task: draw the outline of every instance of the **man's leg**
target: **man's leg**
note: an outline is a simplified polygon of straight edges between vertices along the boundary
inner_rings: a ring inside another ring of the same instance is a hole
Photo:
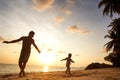
[[[24,70],[26,66],[27,61],[26,63],[25,61],[22,65],[21,71],[23,75],[24,77],[25,75],[25,71]]]
[[[22,75],[22,63],[23,62],[19,61],[19,69],[20,67],[19,77],[23,76]]]
[[[26,66],[26,62],[23,62],[19,61],[19,66],[20,70],[19,77],[21,77],[23,73],[23,76],[25,76],[25,71],[24,70]]]

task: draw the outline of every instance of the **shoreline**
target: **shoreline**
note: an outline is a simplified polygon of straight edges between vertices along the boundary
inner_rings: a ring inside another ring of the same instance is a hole
[[[36,72],[36,73],[34,72],[26,73],[26,76],[22,77],[18,77],[18,74],[13,74],[15,73],[11,74],[6,75],[8,74],[2,75],[0,75],[0,80],[89,80],[87,79],[92,80],[120,80],[120,68],[104,68],[100,69],[96,69],[86,70],[81,70],[71,71],[71,75],[67,74],[66,75],[64,71],[60,71],[44,72],[39,72],[41,73]]]
[[[35,72],[46,72],[44,71],[48,72],[59,71],[63,71],[67,68],[65,67],[51,66],[41,66],[31,65],[27,65],[25,71],[26,72],[30,72],[28,73]],[[0,76],[2,74],[6,74],[19,73],[19,69],[20,70],[18,65],[16,64],[0,64]],[[71,70],[83,70],[86,68],[82,67],[71,67]]]

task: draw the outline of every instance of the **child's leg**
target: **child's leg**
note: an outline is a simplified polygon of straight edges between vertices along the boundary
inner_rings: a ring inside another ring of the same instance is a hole
[[[65,73],[67,74],[67,67]]]
[[[68,65],[66,65],[67,69],[66,67],[66,74],[69,74],[70,72],[70,66]]]
[[[68,71],[68,64],[66,64],[66,70],[65,72],[67,75]]]
[[[68,66],[68,74],[70,74],[70,66]]]

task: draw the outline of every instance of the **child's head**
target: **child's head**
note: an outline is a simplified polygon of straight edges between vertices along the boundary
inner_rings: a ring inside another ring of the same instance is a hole
[[[73,55],[70,53],[69,52],[68,57],[71,57]]]

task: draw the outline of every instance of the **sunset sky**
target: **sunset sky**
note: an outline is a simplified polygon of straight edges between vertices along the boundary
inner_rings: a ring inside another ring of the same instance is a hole
[[[0,63],[17,64],[18,62],[19,57],[21,48],[21,42],[10,44],[3,44],[2,41],[7,40],[9,41],[12,40],[20,38],[22,36],[27,36],[30,30],[35,32],[34,40],[37,45],[42,52],[43,53],[39,54],[38,53],[32,45],[32,47],[31,56],[30,56],[28,64],[35,65],[48,65],[43,62],[42,63],[41,58],[40,56],[45,53],[47,57],[43,56],[46,60],[50,58],[50,60],[53,59],[53,60],[50,65],[55,66],[65,66],[65,61],[61,62],[60,60],[67,57],[68,53],[72,53],[72,59],[76,62],[72,64],[73,67],[77,67],[86,66],[92,62],[98,62],[103,63],[103,62],[107,63],[108,62],[104,61],[104,57],[108,55],[105,51],[104,44],[110,39],[104,39],[104,37],[107,33],[108,28],[107,27],[111,21],[112,20],[108,17],[102,15],[102,8],[100,9],[99,10],[97,6],[100,0],[0,0]]]

